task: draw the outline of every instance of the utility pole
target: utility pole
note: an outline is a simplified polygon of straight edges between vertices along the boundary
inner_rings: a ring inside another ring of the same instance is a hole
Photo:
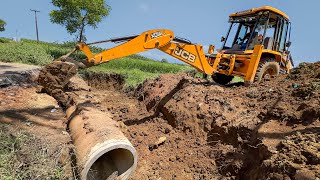
[[[31,10],[30,8],[30,11],[34,11],[35,15],[35,19],[36,31],[37,38],[37,42],[39,42],[38,30],[37,19],[37,12],[41,12],[37,10]]]

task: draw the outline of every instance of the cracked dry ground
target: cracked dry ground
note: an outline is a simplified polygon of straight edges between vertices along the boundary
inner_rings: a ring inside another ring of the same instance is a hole
[[[225,87],[183,74],[167,74],[155,79],[146,81],[134,90],[124,91],[121,77],[114,75],[91,74],[86,77],[86,82],[79,78],[73,78],[67,89],[69,95],[73,97],[80,103],[88,103],[112,115],[114,120],[118,121],[124,133],[135,147],[138,153],[138,166],[132,179],[315,179],[320,178],[320,108],[320,62],[311,64],[305,64],[293,70],[291,74],[269,79],[259,84],[254,84],[250,87],[234,86]],[[160,144],[155,146],[155,144],[159,139],[166,140]]]

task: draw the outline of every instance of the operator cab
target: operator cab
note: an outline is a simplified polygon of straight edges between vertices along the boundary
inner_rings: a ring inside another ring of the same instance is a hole
[[[225,53],[243,53],[247,50],[253,50],[255,45],[263,44],[265,49],[280,52],[285,52],[285,47],[290,45],[289,39],[287,43],[288,32],[290,37],[290,32],[289,28],[290,24],[288,17],[280,11],[274,8],[265,5],[265,7],[247,10],[247,11],[238,12],[230,15],[229,18],[230,27],[226,36],[221,38],[221,40],[223,43],[222,51]]]

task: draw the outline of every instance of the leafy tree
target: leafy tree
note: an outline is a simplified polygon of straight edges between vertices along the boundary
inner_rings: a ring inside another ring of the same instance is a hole
[[[5,27],[6,23],[4,20],[0,19],[0,31],[5,31]]]
[[[160,61],[163,63],[168,63],[168,60],[164,58]]]
[[[104,17],[108,16],[111,9],[104,0],[52,0],[53,5],[59,8],[58,10],[51,10],[50,15],[51,22],[59,24],[66,27],[66,30],[71,34],[77,33],[78,40],[81,41],[85,39],[84,32],[86,26],[90,26],[96,28],[98,23],[101,22]]]

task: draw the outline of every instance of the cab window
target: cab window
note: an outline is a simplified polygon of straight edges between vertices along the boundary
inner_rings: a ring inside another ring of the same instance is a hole
[[[279,50],[280,52],[284,52],[285,50],[285,45],[287,33],[288,27],[288,23],[286,20],[285,23],[283,25],[283,30],[281,34],[281,38],[279,44]]]

